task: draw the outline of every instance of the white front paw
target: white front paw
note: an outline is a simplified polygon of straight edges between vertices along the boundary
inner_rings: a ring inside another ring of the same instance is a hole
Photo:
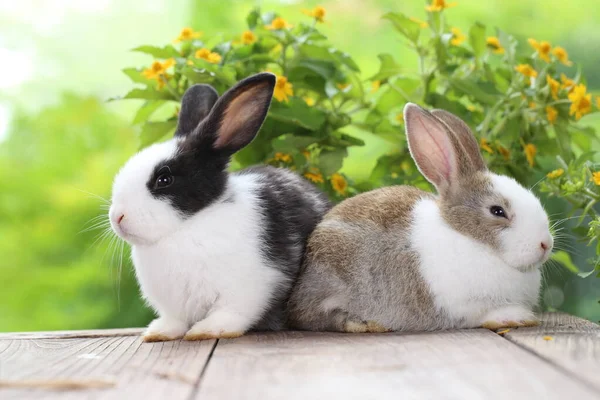
[[[502,328],[533,326],[539,325],[539,320],[532,311],[520,306],[507,306],[490,311],[482,320],[482,327],[492,330],[496,330]]]
[[[250,322],[243,316],[232,312],[224,311],[212,311],[205,319],[195,323],[189,331],[185,334],[184,339],[192,341],[219,338],[235,338],[243,335],[250,327]]]
[[[178,320],[161,317],[151,322],[143,334],[142,337],[144,342],[150,342],[167,341],[179,339],[183,337],[188,328],[188,324]]]

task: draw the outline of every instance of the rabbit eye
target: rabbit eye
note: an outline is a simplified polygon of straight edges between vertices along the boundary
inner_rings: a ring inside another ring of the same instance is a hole
[[[168,186],[172,185],[174,181],[174,177],[170,174],[162,174],[156,179],[155,184],[155,188],[159,189],[168,187]]]
[[[495,206],[497,205],[493,206],[490,209],[491,214],[497,217],[506,218],[507,218],[507,216],[505,210],[500,206]]]

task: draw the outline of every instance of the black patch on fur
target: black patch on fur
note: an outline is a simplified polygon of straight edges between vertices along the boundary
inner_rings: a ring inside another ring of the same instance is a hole
[[[199,84],[189,87],[182,98],[181,107],[179,114],[177,129],[175,133],[175,137],[182,137],[192,133],[197,126],[208,116],[212,108],[218,99],[218,94],[212,86],[204,84]]]
[[[164,160],[156,165],[147,186],[150,192],[154,197],[168,199],[172,206],[184,216],[191,216],[214,202],[223,194],[226,188],[228,175],[226,171],[229,160],[229,156],[223,156],[208,148],[187,149],[180,147],[175,157],[171,159]],[[155,188],[156,179],[168,169],[174,178],[173,184],[165,188]]]
[[[287,281],[274,292],[274,296],[271,300],[271,306],[264,314],[261,319],[252,329],[259,330],[279,330],[285,328],[287,320],[286,304],[303,260],[308,238],[325,213],[331,208],[331,204],[325,195],[314,186],[301,177],[284,170],[268,166],[249,168],[238,173],[257,175],[261,177],[261,184],[258,194],[259,204],[263,218],[264,229],[261,238],[262,251],[264,258],[286,276]]]

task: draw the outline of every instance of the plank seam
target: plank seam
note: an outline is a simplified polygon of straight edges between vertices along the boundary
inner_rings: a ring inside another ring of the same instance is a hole
[[[194,383],[193,387],[187,400],[192,400],[196,397],[200,387],[201,382],[207,370],[214,353],[219,342],[219,339],[216,339],[204,365],[197,379]]]
[[[556,363],[550,359],[538,353],[532,349],[528,347],[510,339],[510,337],[506,337],[502,335],[497,335],[511,343],[542,360],[542,361],[558,370],[567,376],[581,384],[586,388],[596,391],[600,390],[600,388],[595,386],[594,384],[579,376],[568,369]]]

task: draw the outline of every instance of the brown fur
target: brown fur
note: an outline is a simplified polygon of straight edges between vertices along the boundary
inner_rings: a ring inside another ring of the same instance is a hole
[[[436,314],[428,288],[420,275],[418,254],[411,248],[408,234],[411,223],[411,212],[417,202],[423,198],[432,199],[432,195],[412,187],[404,186],[394,186],[365,193],[345,201],[332,210],[309,238],[304,272],[297,283],[290,300],[290,324],[296,328],[312,330],[328,330],[350,332],[381,332],[391,330],[436,329],[441,319]],[[330,310],[324,311],[322,306],[333,302],[335,306]],[[397,313],[388,313],[389,309],[398,309]]]
[[[166,335],[160,334],[148,334],[142,336],[142,340],[145,342],[156,342],[171,341],[180,339],[180,337],[170,337]]]

